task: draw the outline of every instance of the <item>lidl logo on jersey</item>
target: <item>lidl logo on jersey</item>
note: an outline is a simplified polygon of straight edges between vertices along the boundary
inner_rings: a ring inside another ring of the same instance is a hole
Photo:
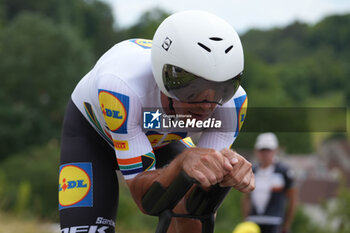
[[[158,108],[157,111],[145,111],[143,114],[143,125],[144,129],[160,129],[161,127],[161,118],[162,112],[161,114]]]
[[[153,148],[157,148],[157,149],[172,142],[172,141],[176,141],[180,140],[185,137],[186,137],[187,133],[185,132],[175,132],[169,133],[165,136],[164,134],[158,133],[154,131],[148,131],[146,134],[147,137]]]
[[[127,123],[129,107],[129,97],[125,95],[118,93],[106,90],[100,89],[98,92],[100,107],[108,127],[111,131],[115,133],[126,134],[127,132]]]
[[[93,205],[92,194],[93,187],[92,178],[92,167],[91,163],[68,163],[60,166],[59,183],[59,209],[74,207],[90,207]]]
[[[128,40],[136,44],[145,49],[149,49],[152,48],[152,40],[142,39],[130,39],[132,40]]]

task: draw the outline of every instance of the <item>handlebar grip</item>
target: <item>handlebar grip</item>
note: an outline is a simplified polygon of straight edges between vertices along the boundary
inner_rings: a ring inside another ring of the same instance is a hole
[[[231,188],[229,187],[221,187],[217,184],[213,186],[212,186],[210,190],[208,191],[203,190],[200,186],[197,186],[191,194],[188,199],[186,203],[186,208],[189,213],[196,216],[200,216],[205,215],[216,212],[216,211],[222,203]]]
[[[197,181],[189,176],[183,171],[181,171],[168,188],[164,188],[160,183],[154,182],[148,191],[147,191],[142,200],[142,205],[145,211],[151,215],[159,215],[163,211],[167,209],[173,209],[176,205],[191,187]]]
[[[157,200],[160,200],[163,195],[166,191],[166,189],[158,182],[154,182],[144,195],[142,199],[142,206],[143,208],[148,214],[153,215],[158,215],[158,213],[154,210],[154,206],[155,206]]]
[[[159,221],[157,226],[156,233],[166,233],[172,217],[179,217],[197,219],[202,222],[202,233],[213,233],[214,231],[215,213],[221,204],[231,188],[229,187],[222,188],[217,184],[211,187],[210,191],[205,191],[198,185],[190,195],[186,203],[186,208],[189,214],[176,214],[171,211],[192,186],[195,183],[199,184],[199,182],[189,176],[183,171],[181,171],[170,185],[166,189],[159,182],[154,182],[142,199],[142,205],[145,211],[149,214],[159,216]]]

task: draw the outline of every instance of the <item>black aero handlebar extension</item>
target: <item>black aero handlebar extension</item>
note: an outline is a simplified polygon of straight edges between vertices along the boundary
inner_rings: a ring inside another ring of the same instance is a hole
[[[207,191],[203,190],[200,186],[196,186],[190,195],[186,202],[186,208],[189,214],[175,214],[172,210],[192,186],[194,184],[199,182],[189,176],[183,171],[181,171],[168,188],[164,188],[160,183],[154,182],[142,199],[142,205],[145,211],[150,215],[159,216],[159,221],[156,229],[156,233],[166,233],[167,231],[172,217],[191,218],[200,220],[202,224],[202,233],[213,233],[214,229],[215,213],[221,204],[231,188],[229,187],[222,188],[218,184],[214,185]]]

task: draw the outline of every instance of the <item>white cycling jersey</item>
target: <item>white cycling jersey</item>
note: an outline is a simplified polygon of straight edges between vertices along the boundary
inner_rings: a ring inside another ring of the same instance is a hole
[[[160,98],[160,91],[153,77],[151,66],[151,41],[142,39],[131,39],[117,44],[105,53],[98,61],[91,71],[85,75],[76,87],[72,95],[72,99],[75,105],[95,129],[115,150],[119,167],[125,179],[131,179],[141,172],[155,169],[155,156],[153,151],[173,141],[180,140],[188,147],[193,146],[192,141],[185,137],[191,136],[191,132],[162,132],[151,130],[147,131],[143,130],[143,108],[162,109]],[[219,129],[215,132],[203,130],[197,146],[219,150],[230,147],[237,136],[244,119],[247,102],[247,97],[244,88],[240,87],[232,99],[223,105],[217,107],[215,111],[224,107],[235,108],[235,115],[222,117],[226,124],[235,126],[230,132],[224,132]]]

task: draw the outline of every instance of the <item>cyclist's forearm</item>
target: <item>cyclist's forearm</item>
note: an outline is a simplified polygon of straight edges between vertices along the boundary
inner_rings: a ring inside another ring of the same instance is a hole
[[[182,156],[180,155],[172,161],[166,168],[158,169],[153,171],[149,171],[141,173],[134,178],[126,181],[128,185],[134,200],[142,212],[146,213],[142,206],[142,198],[154,182],[158,182],[164,187],[168,187],[174,179],[180,172],[182,167]]]

